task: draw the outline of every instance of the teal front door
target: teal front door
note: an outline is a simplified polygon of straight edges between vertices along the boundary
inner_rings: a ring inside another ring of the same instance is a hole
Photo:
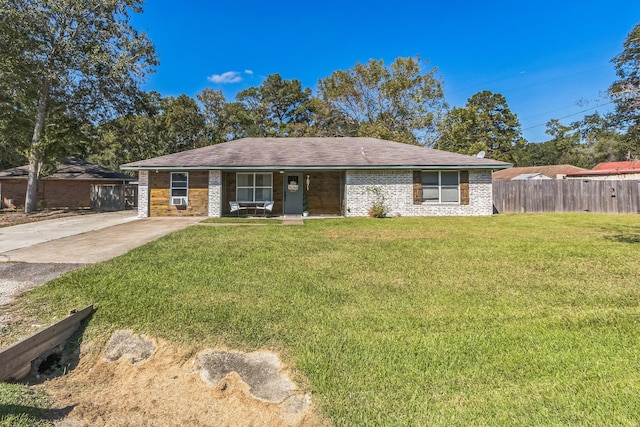
[[[303,186],[302,179],[303,175],[300,173],[288,173],[285,175],[284,190],[284,215],[302,215],[303,209]]]

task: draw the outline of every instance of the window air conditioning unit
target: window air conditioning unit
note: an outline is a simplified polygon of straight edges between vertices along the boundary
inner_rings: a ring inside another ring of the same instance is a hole
[[[171,200],[171,205],[178,206],[185,206],[187,205],[187,201],[185,197],[172,197]]]

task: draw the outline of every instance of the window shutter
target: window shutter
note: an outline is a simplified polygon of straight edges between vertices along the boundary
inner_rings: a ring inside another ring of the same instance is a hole
[[[422,175],[421,171],[413,171],[413,205],[422,205]]]
[[[469,205],[469,171],[460,171],[460,195],[461,205]]]

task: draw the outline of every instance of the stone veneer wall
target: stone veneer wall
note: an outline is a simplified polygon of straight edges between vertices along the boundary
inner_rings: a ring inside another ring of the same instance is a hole
[[[375,187],[379,188],[385,200],[385,204],[388,208],[390,216],[470,216],[493,215],[492,186],[492,170],[469,170],[469,205],[451,204],[429,204],[413,205],[413,171],[378,170],[372,171],[349,170],[346,174],[346,210],[345,215],[349,217],[367,216],[370,208],[376,200],[376,194],[370,190]]]
[[[218,218],[222,216],[222,208],[221,204],[222,200],[222,175],[221,171],[217,170],[209,170],[208,193],[208,216]]]
[[[138,174],[138,218],[145,218],[149,216],[149,171],[141,170]]]

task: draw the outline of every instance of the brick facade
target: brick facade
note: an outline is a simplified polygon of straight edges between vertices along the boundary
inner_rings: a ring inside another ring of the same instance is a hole
[[[415,205],[413,201],[413,171],[378,170],[374,171],[350,170],[346,174],[346,209],[345,216],[350,217],[367,216],[371,207],[375,202],[379,193],[383,198],[391,216],[468,216],[493,215],[492,188],[492,181],[491,170],[469,170],[469,205],[463,205],[458,203],[450,204],[440,204],[426,203]]]
[[[344,216],[357,217],[368,216],[369,210],[380,194],[383,198],[390,216],[474,216],[493,215],[492,188],[492,170],[469,170],[469,203],[435,204],[431,203],[413,204],[413,170],[376,170],[372,171],[348,170],[345,174],[344,198],[345,204]],[[219,217],[227,213],[224,203],[230,196],[223,197],[225,185],[222,172],[218,170],[209,170],[207,194],[208,204],[206,214],[210,217]],[[140,171],[138,189],[138,217],[149,217],[150,180],[148,171]],[[332,197],[339,205],[341,196],[339,187]],[[316,187],[319,183],[320,175],[316,174],[312,182]],[[225,173],[226,181],[232,181],[233,173]],[[274,181],[274,197],[275,191],[279,187]],[[169,190],[164,186],[156,186],[160,189]],[[198,211],[190,214],[205,214]],[[335,214],[342,214],[336,210]]]
[[[39,209],[48,208],[65,208],[74,209],[91,207],[91,194],[92,186],[97,185],[118,185],[122,184],[122,180],[80,180],[42,179],[38,181],[37,198],[37,206]],[[27,179],[5,179],[0,181],[1,188],[3,197],[12,200],[14,205],[20,207],[25,205],[27,185]]]

